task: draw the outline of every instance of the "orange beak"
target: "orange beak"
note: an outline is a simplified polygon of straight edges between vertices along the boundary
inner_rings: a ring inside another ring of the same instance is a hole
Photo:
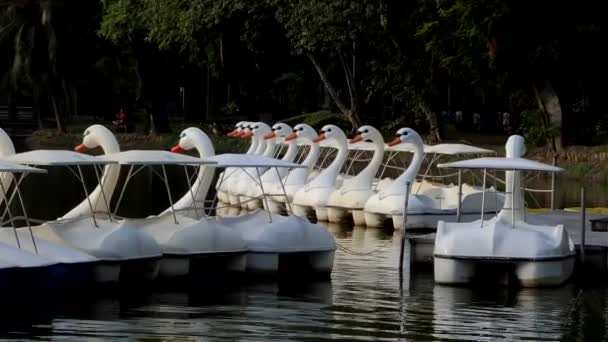
[[[183,153],[185,151],[181,146],[177,145],[171,148],[171,152],[176,153]]]
[[[359,134],[354,137],[354,138],[350,140],[350,143],[353,144],[364,140],[361,134]]]
[[[241,132],[237,129],[236,129],[232,131],[227,134],[228,137],[237,137],[239,136]]]
[[[251,137],[253,136],[253,132],[251,131],[245,133],[240,135],[240,136],[242,139],[246,139]]]
[[[87,151],[88,149],[89,148],[84,145],[85,144],[79,144],[81,145],[77,145],[74,149],[74,151],[82,153]]]
[[[397,137],[395,138],[387,144],[389,145],[387,146],[393,146],[397,145],[401,143],[400,137]]]
[[[264,137],[265,140],[271,139],[276,137],[276,135],[275,131],[272,131],[272,132],[265,134]]]
[[[293,132],[283,140],[287,141],[291,141],[294,140],[298,138],[297,134],[294,132]]]
[[[326,137],[324,133],[321,133],[321,134],[312,140],[314,141],[312,142],[317,143],[326,139]]]

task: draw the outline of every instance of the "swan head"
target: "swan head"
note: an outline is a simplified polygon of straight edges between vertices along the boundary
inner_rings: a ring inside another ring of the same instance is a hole
[[[198,147],[200,153],[202,157],[213,156],[215,153],[212,142],[209,138],[201,129],[195,127],[191,127],[186,129],[181,132],[179,141],[177,145],[171,148],[171,152],[177,153],[181,153],[185,151],[193,149]]]
[[[13,155],[16,153],[13,142],[9,136],[4,130],[0,128],[0,155],[3,156],[8,156]]]
[[[338,127],[334,125],[324,125],[318,135],[314,140],[313,138],[313,142],[319,142],[325,140],[330,140],[345,141],[347,140],[346,136],[342,130]]]
[[[414,130],[410,128],[401,128],[396,132],[396,136],[393,140],[388,143],[389,146],[394,146],[403,143],[409,143],[422,146],[423,145],[423,141],[419,134]]]
[[[518,135],[513,135],[508,138],[505,146],[506,150],[506,158],[516,158],[523,157],[526,152],[525,140],[522,136]]]
[[[234,127],[233,131],[230,132],[226,135],[229,137],[237,137],[241,135],[244,126],[247,122],[245,121],[239,121]]]
[[[104,126],[99,124],[95,124],[84,130],[82,143],[74,148],[75,151],[80,152],[85,152],[88,150],[93,149],[98,147],[102,147],[106,153],[113,153],[119,151],[118,143],[114,135],[109,129]]]
[[[255,123],[251,122],[245,122],[242,127],[241,133],[235,137],[239,137],[243,139],[247,139],[253,136],[249,134],[251,132],[253,124]]]
[[[250,123],[249,127],[247,132],[240,137],[244,139],[245,139],[253,137],[255,139],[262,139],[267,133],[271,132],[271,127],[266,124],[262,122],[256,122],[254,123]]]
[[[316,132],[312,127],[307,124],[301,123],[302,124],[298,124],[293,128],[292,133],[285,138],[285,141],[289,141],[294,140],[299,138],[311,141],[317,137],[317,133]]]
[[[285,138],[291,134],[292,132],[292,128],[288,125],[284,123],[277,123],[272,126],[271,131],[265,135],[264,134],[264,139],[270,139],[278,137],[279,138]]]
[[[355,143],[362,141],[370,141],[375,143],[377,142],[382,144],[384,143],[382,135],[377,129],[373,127],[368,125],[364,125],[357,130],[357,134],[354,138],[350,140],[350,144]]]

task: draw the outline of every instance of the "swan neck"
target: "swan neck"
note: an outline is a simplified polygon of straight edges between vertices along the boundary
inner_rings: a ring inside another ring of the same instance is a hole
[[[376,143],[374,147],[374,153],[372,159],[368,165],[355,177],[360,178],[369,178],[370,184],[376,174],[382,163],[384,156],[384,145],[381,143]]]
[[[273,157],[274,157],[276,141],[275,139],[271,139],[264,141],[266,142],[266,146],[264,151],[263,156],[272,158]]]
[[[257,139],[250,139],[251,141],[250,145],[246,153],[247,154],[254,154],[257,149],[258,143]]]
[[[302,165],[307,166],[309,170],[310,169],[315,165],[318,159],[320,152],[320,147],[317,143],[312,143],[308,146],[310,146],[310,150],[307,156],[303,162],[302,161]]]
[[[285,154],[282,158],[283,161],[292,162],[295,158],[297,154],[298,150],[298,148],[297,144],[295,140],[293,140],[289,142],[288,148]]]

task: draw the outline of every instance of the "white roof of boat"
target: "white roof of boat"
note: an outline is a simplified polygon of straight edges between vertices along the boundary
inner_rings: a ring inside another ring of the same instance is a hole
[[[213,165],[215,167],[268,167],[291,168],[306,168],[306,166],[263,156],[246,154],[232,154],[229,153],[225,154],[221,154],[205,158],[206,160],[218,163]]]
[[[99,165],[112,164],[117,162],[103,160],[95,156],[94,156],[67,150],[35,150],[21,153],[5,157],[5,159],[20,164],[46,166],[58,166],[81,165]]]
[[[455,143],[443,143],[438,145],[425,146],[425,153],[431,153],[451,155],[466,154],[491,154],[496,152],[494,151],[477,147],[470,145]]]
[[[6,160],[0,160],[0,172],[17,172],[40,173],[46,173],[47,171],[43,169],[40,169],[31,167]]]
[[[511,158],[489,157],[482,158],[479,158],[448,163],[438,164],[437,167],[442,168],[471,169],[482,169],[505,170],[520,170],[535,171],[558,172],[564,171],[563,169],[558,167],[546,164],[536,161],[523,158]]]
[[[208,160],[162,150],[130,150],[121,152],[104,155],[97,157],[103,160],[116,162],[122,165],[192,165],[213,164],[213,162]]]

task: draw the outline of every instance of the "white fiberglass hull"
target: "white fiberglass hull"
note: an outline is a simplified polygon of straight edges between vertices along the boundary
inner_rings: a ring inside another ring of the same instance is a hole
[[[460,258],[457,259],[442,257],[435,255],[434,260],[434,272],[435,282],[447,285],[461,285],[471,283],[478,279],[483,281],[493,280],[501,284],[506,285],[510,282],[509,277],[514,276],[518,284],[524,287],[547,287],[560,285],[567,281],[571,276],[573,272],[575,260],[574,256],[557,259],[543,260],[492,259]],[[487,271],[490,266],[494,274],[491,280]],[[485,277],[485,279],[478,278]]]
[[[336,247],[335,239],[326,229],[319,225],[313,224],[302,218],[291,216],[272,216],[272,222],[267,212],[261,211],[251,213],[236,217],[217,218],[219,222],[240,232],[247,243],[249,251],[247,255],[247,271],[263,273],[293,273],[312,272],[329,274],[333,268],[333,258]]]
[[[162,249],[163,257],[160,263],[159,275],[163,277],[170,277],[183,276],[194,273],[195,269],[202,270],[201,262],[212,258],[217,260],[217,265],[225,265],[227,270],[238,271],[241,257],[247,252],[247,245],[239,233],[228,227],[222,225],[215,221],[205,218],[195,219],[182,215],[173,216],[170,212],[159,216],[155,216],[143,219],[132,219],[126,220],[132,227],[138,227],[142,231],[153,237]],[[207,263],[209,268],[217,269],[217,267]]]
[[[154,279],[158,273],[159,261],[162,254],[160,247],[152,238],[144,232],[135,229],[124,222],[109,221],[105,219],[97,218],[98,228],[94,225],[91,218],[82,218],[73,220],[50,222],[32,228],[36,237],[59,244],[63,244],[77,249],[96,258],[100,261],[99,266],[95,273],[95,281],[100,282],[114,282],[120,280],[130,281]]]

